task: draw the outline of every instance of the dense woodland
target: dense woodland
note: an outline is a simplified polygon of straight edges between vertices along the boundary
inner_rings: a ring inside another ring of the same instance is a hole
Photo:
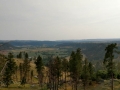
[[[36,81],[40,88],[46,87],[47,89],[48,90],[61,90],[61,87],[63,88],[62,90],[69,90],[67,86],[71,87],[72,90],[79,90],[82,88],[85,90],[90,90],[86,87],[91,86],[96,83],[97,84],[103,83],[104,80],[109,80],[111,81],[111,85],[109,87],[113,90],[114,87],[113,82],[114,84],[114,79],[120,79],[120,72],[119,67],[120,67],[119,63],[115,61],[115,55],[118,54],[119,54],[118,45],[115,43],[112,44],[109,44],[103,49],[105,53],[104,53],[103,57],[105,58],[100,62],[102,63],[95,63],[90,61],[89,58],[83,56],[83,53],[81,49],[79,48],[71,52],[70,57],[69,59],[58,57],[60,56],[50,56],[48,57],[49,61],[45,64],[44,62],[43,64],[43,58],[39,55],[36,57],[38,58],[30,59],[28,53],[26,52],[19,52],[19,53],[15,58],[13,54],[14,53],[10,53],[6,56],[5,56],[1,54],[0,57],[0,64],[1,62],[0,68],[1,72],[0,73],[0,85],[9,88],[9,85],[14,84],[14,82],[19,82],[19,85],[25,87],[26,84],[31,84],[31,85],[35,84],[33,81],[34,76],[35,78],[35,72],[37,73],[37,77],[36,75],[37,80]],[[15,60],[16,58],[20,60],[22,61],[19,64],[15,62]],[[35,70],[31,69],[31,63],[35,65]]]

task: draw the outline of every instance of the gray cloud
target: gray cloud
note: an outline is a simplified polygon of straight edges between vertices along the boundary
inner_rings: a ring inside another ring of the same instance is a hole
[[[118,0],[68,0],[0,0],[0,39],[15,39],[40,40],[54,40],[73,39],[77,39],[96,38],[119,38],[120,34],[119,26],[120,18],[120,1]]]

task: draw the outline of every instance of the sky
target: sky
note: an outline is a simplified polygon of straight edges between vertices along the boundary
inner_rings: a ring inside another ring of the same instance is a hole
[[[0,0],[0,40],[71,40],[90,39],[97,39],[120,38],[120,0]]]

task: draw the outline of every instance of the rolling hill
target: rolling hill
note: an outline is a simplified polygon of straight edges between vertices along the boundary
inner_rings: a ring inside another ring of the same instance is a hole
[[[90,39],[86,40],[69,40],[53,41],[44,41],[28,40],[15,40],[11,41],[0,47],[0,50],[6,50],[10,49],[8,50],[16,49],[16,47],[21,47],[19,48],[26,47],[46,47],[55,48],[59,48],[59,49],[63,48],[67,49],[69,56],[71,52],[72,51],[78,49],[76,48],[81,48],[82,51],[85,56],[90,60],[103,60],[105,52],[105,50],[104,50],[107,45],[111,43],[117,43],[119,48],[120,48],[120,39]],[[67,48],[68,47],[70,48]]]

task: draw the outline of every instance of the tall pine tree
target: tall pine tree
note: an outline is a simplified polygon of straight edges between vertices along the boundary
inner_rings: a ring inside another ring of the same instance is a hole
[[[70,75],[73,81],[73,89],[77,90],[78,89],[77,86],[78,88],[79,79],[81,75],[82,71],[82,60],[83,56],[82,55],[81,50],[82,49],[78,48],[75,53],[74,50],[71,54],[69,63],[70,69]]]
[[[6,66],[4,74],[3,81],[7,88],[11,83],[12,81],[12,76],[15,72],[16,63],[14,62],[13,55],[12,53],[9,53],[7,59],[7,66]]]
[[[88,59],[85,59],[83,67],[83,68],[82,72],[83,71],[82,75],[83,79],[82,80],[84,88],[84,90],[86,90],[86,87],[89,82],[90,75],[89,70],[89,64],[87,60]]]
[[[65,80],[64,78],[65,82],[65,90],[67,90],[66,81],[68,71],[69,65],[69,61],[68,63],[67,59],[64,58],[62,62],[62,69],[65,75]]]
[[[23,75],[22,76],[21,85],[24,85],[24,87],[27,82],[27,76],[29,79],[28,75],[30,70],[30,60],[28,60],[28,54],[26,53],[24,54],[25,58],[23,64],[20,65],[22,65],[21,69],[24,71],[22,71]],[[23,68],[24,69],[22,69],[22,68]]]
[[[38,75],[39,83],[40,86],[42,86],[43,80],[43,71],[44,67],[42,59],[40,55],[37,57],[37,61],[36,59],[35,63]]]
[[[113,88],[113,80],[114,76],[115,64],[113,60],[114,58],[114,50],[117,49],[117,44],[115,43],[113,44],[111,44],[106,47],[105,50],[106,51],[103,63],[105,64],[108,71],[108,74],[112,75],[111,76],[111,80],[112,78],[111,83],[111,90],[113,90],[114,86]]]

